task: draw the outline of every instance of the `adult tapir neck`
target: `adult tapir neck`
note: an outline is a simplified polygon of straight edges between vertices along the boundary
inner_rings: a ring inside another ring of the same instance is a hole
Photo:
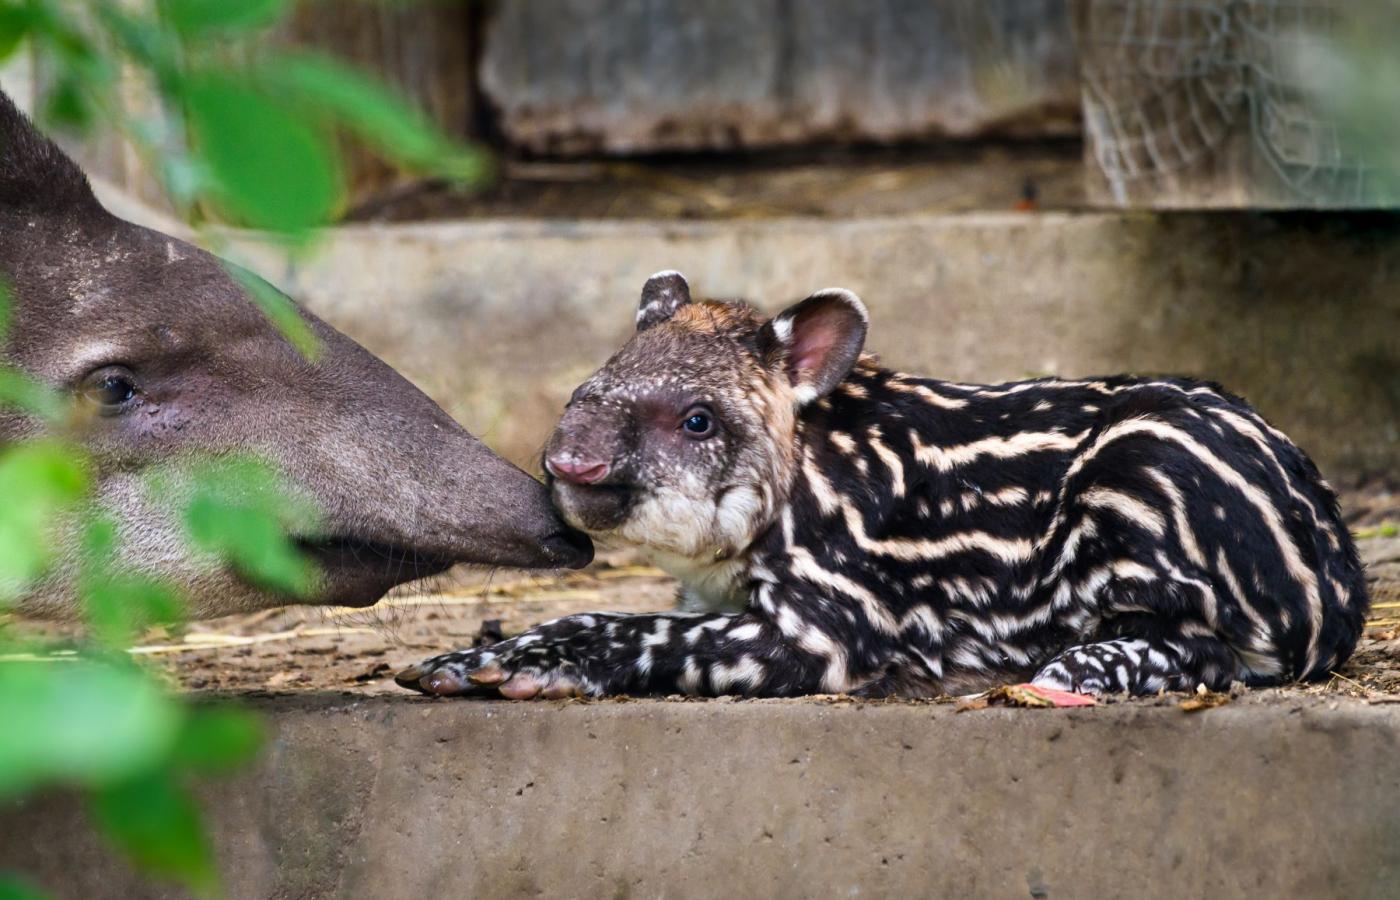
[[[286,602],[226,572],[214,572],[179,549],[183,542],[171,515],[148,495],[149,471],[192,455],[248,452],[268,460],[323,511],[321,527],[297,537],[322,563],[324,582],[311,601],[350,605],[371,603],[395,585],[461,562],[532,567],[579,566],[592,557],[588,539],[561,523],[539,482],[490,452],[421,392],[373,355],[311,314],[300,312],[322,347],[314,361],[299,353],[254,305],[220,260],[195,246],[110,216],[95,200],[82,173],[0,94],[0,265],[15,301],[3,360],[76,399],[83,421],[76,433],[96,462],[96,500],[118,520],[127,564],[166,575],[189,588],[196,614],[220,614]],[[37,422],[0,413],[0,444],[43,433]],[[21,606],[48,613],[72,608],[66,587],[57,584]]]

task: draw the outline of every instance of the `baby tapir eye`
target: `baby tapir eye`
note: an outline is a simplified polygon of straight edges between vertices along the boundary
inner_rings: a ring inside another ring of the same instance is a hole
[[[704,410],[692,410],[682,422],[682,429],[688,436],[697,439],[706,438],[712,435],[714,431],[714,423],[711,414]]]
[[[80,388],[80,395],[85,402],[101,415],[108,416],[118,415],[130,406],[136,398],[138,390],[133,372],[122,366],[106,366],[91,373],[85,378]]]

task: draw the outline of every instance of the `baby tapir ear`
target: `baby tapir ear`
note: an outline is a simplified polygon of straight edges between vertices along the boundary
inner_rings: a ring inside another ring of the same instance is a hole
[[[643,331],[668,319],[681,307],[691,302],[689,287],[683,275],[678,272],[667,270],[655,274],[650,277],[643,288],[637,318],[637,331]]]
[[[865,306],[854,293],[842,289],[826,289],[811,296],[781,313],[765,325],[760,335],[760,342],[785,348],[786,370],[794,389],[796,406],[801,408],[828,394],[848,374],[859,358],[867,332],[868,316]]]

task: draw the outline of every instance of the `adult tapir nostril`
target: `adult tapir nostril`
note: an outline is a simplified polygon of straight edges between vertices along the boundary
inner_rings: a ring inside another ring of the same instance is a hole
[[[552,474],[561,479],[575,484],[586,485],[597,483],[608,475],[610,468],[609,463],[571,457],[555,456],[546,459],[546,465]]]

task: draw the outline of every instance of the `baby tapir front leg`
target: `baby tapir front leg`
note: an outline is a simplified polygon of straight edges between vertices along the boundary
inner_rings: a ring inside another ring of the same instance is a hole
[[[772,696],[789,696],[822,692],[828,667],[821,657],[790,644],[775,625],[753,612],[735,615],[664,612],[651,614],[590,613],[560,618],[490,647],[451,652],[423,662],[397,675],[399,685],[431,694],[497,696],[515,699],[613,695],[658,696],[671,694]]]

